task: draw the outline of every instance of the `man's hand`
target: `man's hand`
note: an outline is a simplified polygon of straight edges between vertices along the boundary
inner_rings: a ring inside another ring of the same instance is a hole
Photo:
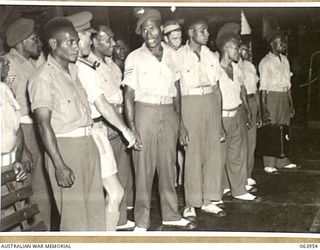
[[[258,109],[257,114],[257,119],[256,124],[258,128],[262,126],[262,117],[260,109]]]
[[[112,128],[108,127],[108,138],[109,140],[113,140],[119,136],[118,132],[116,131]]]
[[[133,130],[135,131],[133,132],[135,136],[136,140],[135,139],[135,144],[133,145],[133,149],[139,151],[141,150],[143,146],[142,143],[140,135],[137,131]]]
[[[136,140],[136,136],[134,132],[128,128],[127,128],[123,131],[122,132],[123,136],[124,136],[128,143],[127,149],[128,148],[130,148],[134,146],[136,142],[137,138]]]
[[[75,177],[73,172],[71,168],[64,164],[60,164],[62,165],[56,166],[55,174],[58,185],[64,188],[69,188],[73,185],[75,181]]]
[[[187,146],[189,142],[189,137],[188,132],[183,123],[180,123],[179,130],[179,142],[181,146]]]
[[[290,108],[290,118],[293,118],[295,115],[295,109],[293,105],[291,105]]]
[[[23,158],[25,169],[27,172],[32,173],[35,167],[35,165],[33,161],[32,155],[28,148],[25,145],[24,149]]]
[[[263,116],[262,119],[263,123],[266,123],[267,124],[271,122],[271,117],[269,112],[266,108],[263,112]]]
[[[16,175],[16,181],[20,182],[21,181],[25,180],[27,176],[27,173],[21,162],[14,162],[13,165],[13,169]]]
[[[227,134],[226,133],[224,126],[221,126],[220,133],[220,142],[222,143],[226,141]]]

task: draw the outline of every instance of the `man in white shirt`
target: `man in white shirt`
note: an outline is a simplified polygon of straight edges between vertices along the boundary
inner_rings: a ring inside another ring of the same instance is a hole
[[[178,210],[178,202],[174,182],[175,173],[174,168],[176,160],[176,144],[180,133],[180,143],[186,144],[186,131],[180,113],[180,95],[179,74],[177,68],[175,51],[161,42],[163,29],[160,12],[154,9],[147,9],[139,18],[137,22],[136,34],[141,35],[144,41],[143,45],[129,54],[126,60],[124,78],[125,115],[130,128],[135,132],[137,139],[133,153],[133,160],[135,172],[136,198],[134,211],[136,227],[135,231],[146,231],[150,225],[151,193],[155,171],[158,171],[160,200],[161,206],[162,224],[183,227],[194,228],[194,224],[182,218]]]
[[[246,89],[247,94],[248,102],[252,115],[252,127],[247,130],[247,136],[244,136],[245,141],[244,143],[247,151],[246,153],[248,158],[246,163],[247,165],[247,185],[252,186],[256,184],[255,180],[252,177],[252,172],[254,165],[254,153],[256,144],[256,140],[257,126],[261,125],[260,99],[259,92],[257,86],[259,79],[255,66],[251,63],[251,50],[249,45],[242,43],[240,46],[240,58],[238,64],[239,68],[242,70],[244,78],[243,82]]]
[[[202,211],[221,218],[227,214],[216,204],[221,203],[222,193],[222,186],[221,185],[223,168],[221,164],[220,139],[222,129],[221,112],[221,98],[219,88],[217,82],[221,75],[221,71],[218,59],[209,49],[206,45],[209,37],[208,25],[205,21],[196,19],[189,21],[186,27],[189,39],[186,44],[177,51],[178,55],[182,98],[182,115],[190,139],[185,149],[186,154],[185,161],[185,199],[186,203],[183,215],[187,218],[195,220],[196,214],[195,207],[200,207]]]
[[[107,41],[105,31],[97,31],[91,28],[90,23],[92,16],[91,12],[84,11],[70,16],[67,18],[72,21],[80,39],[79,45],[80,51],[80,57],[76,63],[79,69],[78,76],[83,87],[85,89],[92,112],[92,116],[94,123],[92,130],[92,134],[100,153],[101,164],[102,182],[107,193],[106,204],[106,231],[115,231],[119,220],[120,212],[120,204],[123,198],[124,191],[117,174],[118,170],[116,160],[110,143],[108,139],[108,134],[107,127],[104,122],[103,117],[107,120],[122,132],[125,138],[129,143],[129,147],[133,146],[135,139],[132,132],[127,127],[117,113],[115,106],[108,102],[112,99],[122,103],[122,94],[117,92],[117,88],[106,87],[106,78],[111,79],[111,77],[105,76],[110,72],[104,67],[104,56],[98,57],[90,51],[90,45],[92,44],[91,37],[95,34],[100,39],[104,41],[103,45],[107,44],[107,49],[114,44],[113,39]],[[125,213],[125,221],[127,219]]]
[[[290,119],[294,117],[295,113],[291,91],[291,81],[290,79],[292,75],[288,59],[284,54],[286,49],[285,39],[283,33],[280,31],[274,31],[269,34],[268,39],[270,46],[270,51],[261,61],[259,65],[260,81],[260,88],[262,95],[262,116],[264,121],[271,121],[272,124],[290,124]],[[277,168],[296,169],[297,165],[290,162],[289,158],[280,158],[265,156],[263,157],[264,169],[267,173],[274,174],[278,173]]]
[[[222,95],[222,110],[223,124],[226,131],[226,142],[221,144],[222,165],[226,170],[225,176],[223,179],[223,187],[226,188],[231,187],[231,192],[235,199],[248,202],[260,202],[261,198],[253,195],[247,192],[245,187],[247,180],[247,168],[242,164],[241,153],[242,149],[241,148],[242,142],[241,127],[242,119],[240,112],[245,107],[247,116],[247,123],[250,127],[251,121],[251,112],[248,106],[245,91],[242,91],[243,79],[242,71],[236,63],[239,59],[239,38],[234,32],[227,32],[220,35],[217,40],[217,45],[221,54],[221,58],[220,62],[222,73],[219,80],[219,84]]]

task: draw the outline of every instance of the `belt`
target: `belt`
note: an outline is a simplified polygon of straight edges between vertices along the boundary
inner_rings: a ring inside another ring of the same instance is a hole
[[[255,93],[250,93],[252,94],[247,94],[247,98],[251,98],[255,96]]]
[[[12,152],[8,153],[5,153],[1,154],[1,166],[6,166],[10,165],[15,162],[16,151],[16,147]]]
[[[223,110],[222,113],[222,117],[233,117],[237,114],[238,110],[231,111],[227,111]]]
[[[167,104],[173,104],[173,97],[165,96],[145,96],[141,98],[140,99],[135,101],[146,103],[158,105]]]
[[[100,116],[96,118],[93,118],[94,123],[97,123],[103,121],[103,117],[101,116]]]
[[[213,87],[215,86],[199,86],[201,87],[197,87],[186,91],[184,95],[204,95],[208,94],[213,93],[215,88]]]
[[[33,124],[33,121],[30,115],[24,115],[26,116],[22,116],[20,120],[20,123],[25,124]]]
[[[268,92],[266,93],[273,92],[287,92],[288,91],[288,87],[281,87],[283,88],[278,88],[275,90],[266,91]]]
[[[122,114],[123,112],[123,105],[121,104],[112,104],[114,108],[118,114]]]
[[[242,105],[239,105],[238,107],[230,109],[224,110],[222,110],[222,117],[233,117],[235,116]]]
[[[91,125],[89,126],[81,127],[71,131],[72,132],[69,132],[61,134],[56,134],[56,137],[82,137],[91,135],[92,126]]]

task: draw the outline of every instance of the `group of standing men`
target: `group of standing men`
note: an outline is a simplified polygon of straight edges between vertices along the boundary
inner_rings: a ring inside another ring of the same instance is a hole
[[[257,88],[258,78],[255,68],[250,61],[250,46],[240,43],[240,37],[232,31],[219,32],[216,41],[219,51],[219,57],[206,46],[209,38],[208,24],[202,19],[191,20],[184,25],[188,40],[181,48],[182,29],[179,23],[171,20],[162,25],[160,12],[155,9],[147,9],[138,19],[135,32],[143,38],[143,45],[129,54],[124,64],[120,57],[118,65],[112,57],[116,45],[113,32],[109,27],[101,25],[94,30],[91,26],[92,13],[83,12],[66,17],[55,17],[44,26],[45,40],[50,51],[46,59],[41,52],[42,44],[35,33],[33,20],[22,18],[9,26],[6,32],[6,41],[11,50],[3,58],[1,63],[9,62],[10,71],[2,73],[2,79],[13,92],[17,101],[5,103],[15,111],[20,107],[20,122],[22,130],[3,115],[14,117],[13,112],[2,115],[4,145],[10,145],[2,148],[2,163],[17,169],[17,181],[26,178],[23,167],[19,165],[23,158],[36,164],[29,177],[34,191],[34,201],[38,203],[42,218],[50,226],[50,194],[52,193],[61,218],[60,231],[98,231],[131,228],[141,232],[146,231],[150,226],[151,192],[156,170],[158,174],[162,224],[193,229],[197,218],[195,207],[220,218],[226,215],[222,198],[224,194],[231,193],[237,201],[258,202],[262,199],[253,195],[255,182],[251,177],[253,165],[256,130],[263,120],[271,119],[271,123],[289,123],[294,111],[290,88],[290,70],[288,60],[282,54],[285,46],[282,33],[273,33],[269,38],[271,51],[260,63],[260,87],[262,91],[261,114],[259,93]],[[183,216],[179,213],[177,195],[175,187],[176,175],[177,142],[183,147],[185,152],[184,172],[185,205]],[[277,167],[296,168],[288,159],[264,158],[265,172],[276,173]],[[133,189],[135,194],[134,211],[135,223],[127,220],[127,207]],[[134,173],[134,185],[131,170],[131,156],[127,148],[131,148]],[[20,133],[20,139],[23,130],[24,142],[15,143]],[[123,50],[120,42],[118,50]]]

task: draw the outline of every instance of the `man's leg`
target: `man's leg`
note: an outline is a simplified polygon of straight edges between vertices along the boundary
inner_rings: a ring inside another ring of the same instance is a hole
[[[252,113],[252,126],[248,131],[248,166],[247,170],[248,174],[247,177],[250,178],[252,177],[252,173],[254,165],[254,154],[256,145],[257,125],[257,105],[255,97],[252,97],[248,99],[250,108]]]

